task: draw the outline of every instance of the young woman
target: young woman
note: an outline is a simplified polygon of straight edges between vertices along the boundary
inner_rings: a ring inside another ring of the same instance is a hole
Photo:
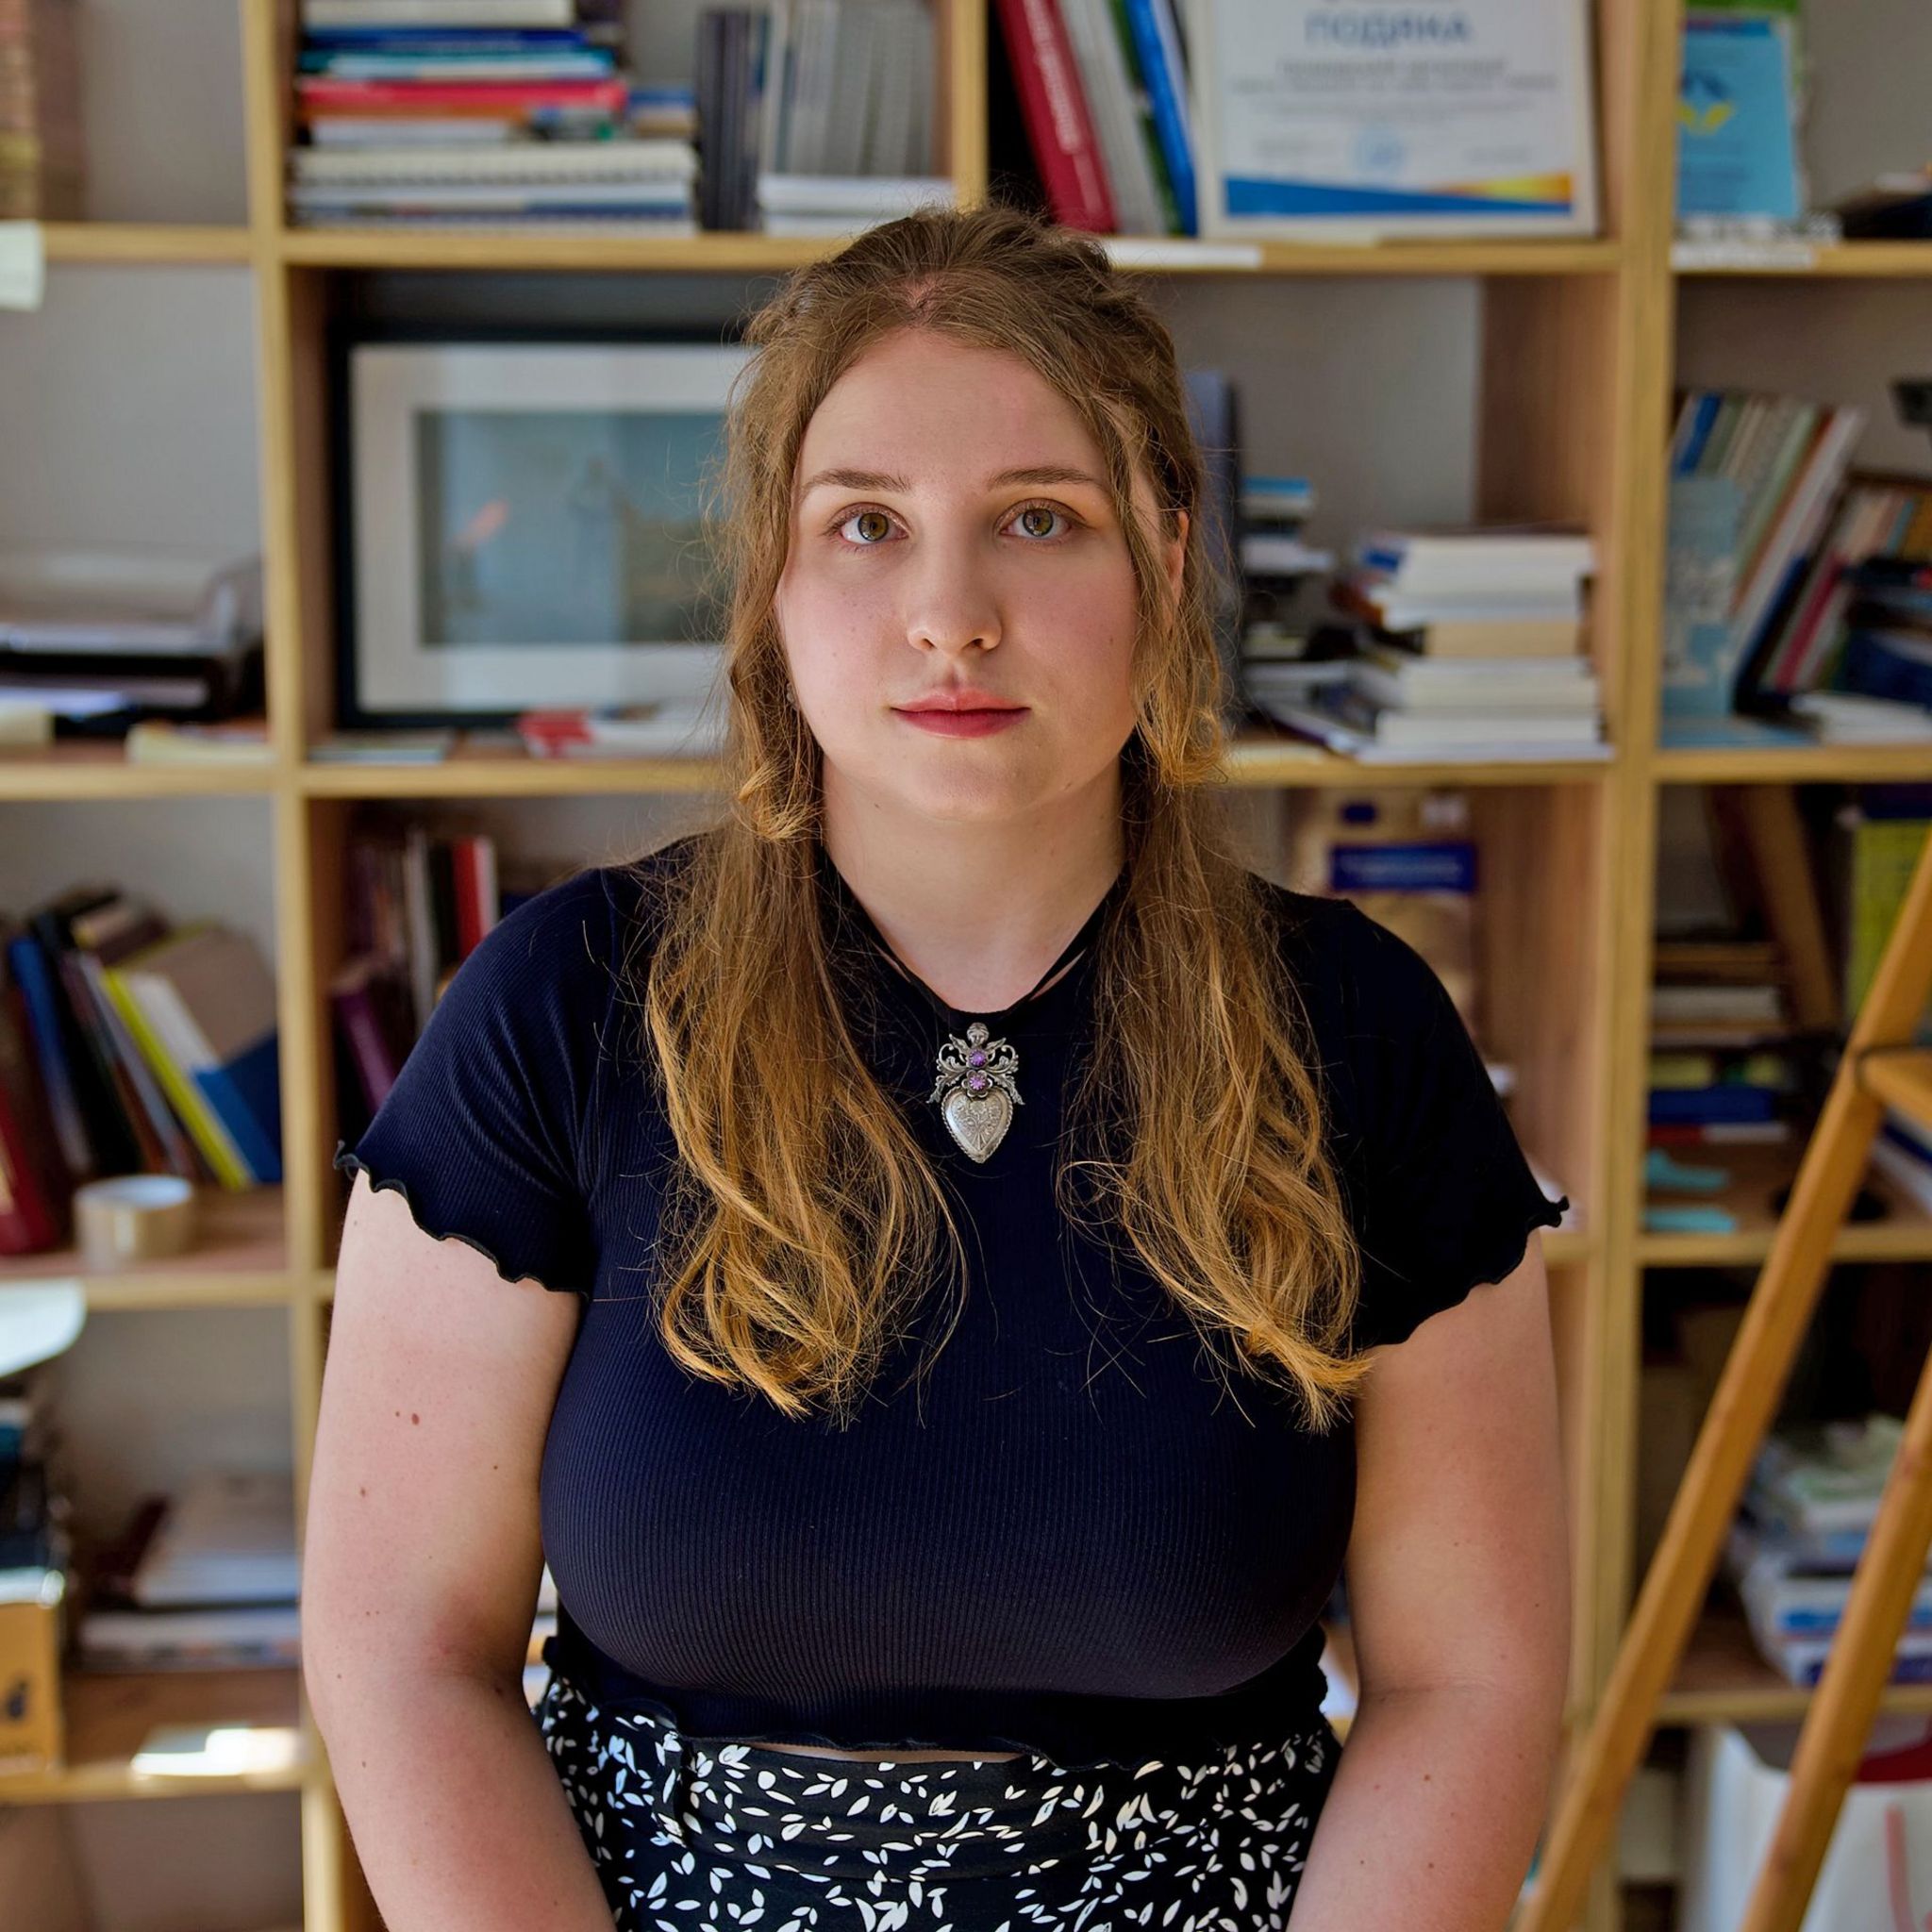
[[[1569,1599],[1546,1285],[1535,1231],[1562,1216],[1536,1184],[1456,1007],[1420,955],[1347,902],[1275,887],[1240,862],[1217,787],[1220,698],[1196,453],[1171,336],[1092,239],[983,207],[887,223],[791,277],[752,321],[753,358],[730,413],[720,537],[729,580],[727,808],[631,865],[592,866],[513,909],[458,970],[374,1124],[336,1163],[353,1174],[307,1518],[304,1673],[360,1857],[391,1932],[592,1932],[593,1927],[1253,1927],[1499,1929],[1532,1857],[1558,1739]],[[1362,1692],[1344,1752],[1322,1715],[1321,1615],[1344,1564]],[[561,1603],[537,1723],[519,1681],[546,1556]]]

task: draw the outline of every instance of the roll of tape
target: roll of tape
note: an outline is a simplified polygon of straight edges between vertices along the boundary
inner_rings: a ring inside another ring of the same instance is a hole
[[[179,1175],[130,1174],[87,1182],[75,1190],[74,1203],[79,1245],[89,1267],[103,1269],[185,1253],[194,1244],[198,1218],[194,1184]]]

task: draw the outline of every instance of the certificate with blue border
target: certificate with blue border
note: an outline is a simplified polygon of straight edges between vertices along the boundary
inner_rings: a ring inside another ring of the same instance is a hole
[[[1595,121],[1587,0],[1460,0],[1441,5],[1373,4],[1373,0],[1190,0],[1191,85],[1202,235],[1305,241],[1478,235],[1579,236],[1597,232]]]

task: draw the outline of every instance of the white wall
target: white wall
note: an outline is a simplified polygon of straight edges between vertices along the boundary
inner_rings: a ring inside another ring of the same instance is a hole
[[[90,1536],[117,1533],[137,1501],[151,1491],[175,1491],[192,1475],[207,1469],[287,1470],[292,1462],[292,1416],[287,1312],[276,1308],[92,1310],[76,1341],[49,1366],[49,1407],[62,1439],[59,1472],[70,1490],[77,1524]]]
[[[1821,208],[1860,187],[1880,173],[1916,169],[1932,160],[1932,9],[1924,0],[1822,0],[1806,8],[1803,32],[1811,56],[1810,96],[1803,139],[1811,205]]]
[[[234,558],[259,547],[253,276],[246,268],[56,265],[48,273],[44,305],[33,312],[0,308],[0,552],[63,546],[92,549],[158,546]]]
[[[147,900],[177,925],[196,917],[214,917],[249,934],[270,965],[275,959],[271,817],[268,800],[242,795],[143,800],[138,808],[108,802],[0,803],[0,910],[21,915],[42,899],[74,885],[94,880],[120,885]]]

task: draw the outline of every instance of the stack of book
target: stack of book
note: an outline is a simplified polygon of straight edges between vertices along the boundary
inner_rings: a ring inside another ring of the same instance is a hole
[[[1029,158],[1057,221],[1103,235],[1197,235],[1195,145],[1185,48],[1172,0],[999,0],[991,11],[996,36],[990,54],[992,161],[996,175]]]
[[[42,1362],[0,1378],[0,1601],[56,1601],[64,1595],[64,1579],[71,1550],[68,1504],[54,1482],[50,1459],[56,1442],[48,1405],[51,1384]]]
[[[935,174],[933,138],[936,69],[933,17],[927,0],[776,0],[767,8],[708,8],[700,17],[701,75],[708,34],[732,35],[712,68],[727,78],[746,69],[744,82],[727,87],[702,125],[724,130],[723,149],[739,160],[722,184],[722,205],[707,225],[753,227],[774,235],[841,234],[924,205],[952,205],[956,194],[950,177]],[[748,41],[748,53],[736,55],[739,39]]]
[[[84,181],[82,122],[78,93],[80,0],[0,0],[0,220],[70,221],[83,219]]]
[[[1932,558],[1932,491],[1906,478],[1847,478],[1853,451],[1868,417],[1862,407],[1742,391],[1696,391],[1681,397],[1672,447],[1662,740],[1672,745],[1920,736],[1924,698],[1909,703],[1913,641],[1924,642],[1924,614],[1902,561]],[[1876,634],[1848,657],[1846,644],[1855,605],[1860,626]],[[1855,568],[1870,559],[1892,559],[1892,580],[1878,567],[1862,579]]]
[[[1357,650],[1318,683],[1306,666],[1278,681],[1262,666],[1249,680],[1251,692],[1268,714],[1338,750],[1367,760],[1606,758],[1595,668],[1582,651],[1583,582],[1594,570],[1594,547],[1585,532],[1543,526],[1374,531],[1355,547],[1354,567],[1331,584],[1331,600],[1361,627]]]
[[[1307,644],[1306,625],[1298,606],[1305,585],[1333,569],[1333,554],[1307,543],[1303,533],[1316,508],[1316,491],[1310,479],[1303,476],[1247,474],[1241,478],[1239,511],[1241,524],[1240,566],[1242,588],[1241,647],[1242,663],[1301,658]]]
[[[1654,1144],[1742,1138],[1736,1129],[1748,1126],[1750,1139],[1788,1140],[1790,1129],[1778,1111],[1797,1084],[1789,1057],[1775,1047],[1749,1050],[1710,1047],[1669,1050],[1654,1047],[1650,1055],[1648,1115]],[[1666,1014],[1680,1013],[1682,995],[1716,991],[1708,988],[1657,988],[1657,1009]]]
[[[1799,1083],[1786,1045],[1792,1026],[1777,950],[1770,941],[1724,939],[1659,941],[1655,949],[1650,1008],[1649,1141],[1654,1146],[1728,1141],[1786,1141],[1792,1132],[1784,1099]]]
[[[71,1234],[73,1189],[87,1179],[131,1173],[169,1174],[239,1191],[281,1179],[280,1110],[275,991],[272,974],[251,937],[204,918],[176,927],[145,901],[111,885],[82,885],[61,892],[18,920],[0,914],[0,1254],[40,1253],[60,1245]]]
[[[1793,570],[1740,671],[1740,697],[1790,700],[1800,720],[1807,715],[1807,693],[1847,692],[1896,703],[1893,723],[1906,724],[1905,708],[1922,713],[1932,698],[1924,667],[1932,627],[1932,487],[1853,475],[1836,501],[1821,536]]]
[[[0,556],[0,716],[14,722],[6,741],[25,743],[69,737],[123,738],[139,723],[228,720],[244,711],[259,711],[263,699],[262,575],[258,556],[225,562],[185,554],[48,550]],[[18,722],[36,716],[42,723],[29,734]]]
[[[353,1141],[386,1098],[408,1053],[459,965],[502,917],[571,868],[532,868],[502,882],[494,840],[481,830],[434,834],[418,823],[358,826],[348,846],[344,958],[329,980],[341,1133]]]
[[[633,125],[633,89],[623,63],[621,8],[612,0],[305,0],[295,93],[297,121],[308,140],[290,153],[290,212],[296,223],[358,225],[408,223],[582,226],[664,235],[693,233],[697,155],[689,130],[642,134]],[[663,126],[667,104],[655,96],[640,106]]]
[[[77,1662],[94,1671],[284,1667],[299,1662],[298,1618],[299,1579],[291,1476],[284,1472],[204,1471],[176,1496],[151,1496],[139,1505],[120,1540],[98,1562],[76,1634]]]
[[[1816,1685],[1850,1595],[1855,1567],[1865,1546],[1904,1431],[1901,1421],[1882,1413],[1858,1419],[1795,1427],[1769,1436],[1759,1452],[1740,1509],[1727,1538],[1724,1567],[1741,1600],[1754,1641],[1761,1654],[1788,1681],[1800,1686]],[[1932,1681],[1932,1572],[1920,1580],[1890,1672],[1892,1683]]]
[[[1201,231],[1194,198],[1194,130],[1189,99],[1189,69],[1172,0],[996,0],[990,64],[995,91],[991,111],[995,172],[1002,172],[1003,149],[1022,149],[1036,170],[1056,221],[1089,232],[1124,236],[1191,236]],[[1002,139],[1011,126],[1017,139]]]

